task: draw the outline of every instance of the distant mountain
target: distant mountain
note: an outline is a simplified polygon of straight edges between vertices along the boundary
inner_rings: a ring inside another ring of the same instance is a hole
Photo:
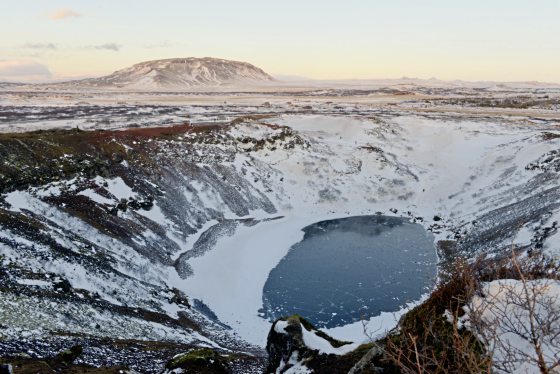
[[[95,88],[117,88],[140,89],[185,89],[208,86],[219,86],[251,84],[274,81],[274,78],[259,68],[249,63],[207,57],[203,58],[194,58],[178,58],[143,62],[115,72],[107,76],[64,83]]]

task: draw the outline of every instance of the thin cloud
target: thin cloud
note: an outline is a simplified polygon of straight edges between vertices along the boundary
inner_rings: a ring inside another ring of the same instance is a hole
[[[106,43],[104,44],[87,46],[86,49],[104,50],[108,50],[118,52],[122,47],[122,46],[116,43]]]
[[[33,61],[11,60],[0,60],[0,79],[13,79],[29,81],[50,79],[53,76],[47,66]]]
[[[27,49],[44,50],[55,50],[57,49],[57,45],[53,43],[27,43],[22,46],[22,47]]]
[[[83,15],[71,9],[65,8],[67,9],[60,9],[52,13],[48,16],[51,20],[60,20],[72,18],[77,18],[82,16]]]

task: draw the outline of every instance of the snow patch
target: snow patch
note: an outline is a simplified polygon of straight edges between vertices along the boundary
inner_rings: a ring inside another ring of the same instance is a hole
[[[91,200],[99,204],[110,205],[110,204],[114,204],[114,201],[105,197],[102,196],[97,193],[92,189],[87,189],[78,193],[78,195],[86,196],[87,197]]]
[[[53,284],[51,282],[33,279],[18,279],[16,280],[18,284],[31,286],[46,287],[50,286]]]

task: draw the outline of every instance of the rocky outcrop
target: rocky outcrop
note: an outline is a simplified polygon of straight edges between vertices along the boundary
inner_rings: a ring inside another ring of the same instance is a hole
[[[264,369],[262,362],[262,358],[245,352],[233,352],[230,350],[226,351],[208,348],[196,348],[184,353],[178,354],[168,361],[162,374],[193,373],[211,374],[248,373],[262,373]]]
[[[277,320],[273,325],[268,336],[267,347],[269,358],[267,373],[307,372],[320,373],[375,373],[379,372],[372,363],[374,358],[380,355],[381,351],[374,343],[359,345],[337,340],[314,328],[312,324],[300,316],[295,315],[290,317]]]
[[[220,354],[211,349],[203,348],[204,349],[199,349],[183,354],[178,355],[167,363],[165,373],[173,373],[180,372],[208,374],[226,374],[231,372],[228,361],[228,357]]]

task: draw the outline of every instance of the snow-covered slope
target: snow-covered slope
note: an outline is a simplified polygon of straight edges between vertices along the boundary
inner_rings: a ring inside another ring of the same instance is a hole
[[[203,58],[191,58],[178,58],[143,62],[115,72],[105,77],[95,78],[74,82],[76,86],[80,86],[100,88],[119,88],[149,90],[166,90],[173,89],[178,90],[196,87],[203,87],[231,85],[256,84],[275,80],[262,70],[249,63],[207,57]]]

